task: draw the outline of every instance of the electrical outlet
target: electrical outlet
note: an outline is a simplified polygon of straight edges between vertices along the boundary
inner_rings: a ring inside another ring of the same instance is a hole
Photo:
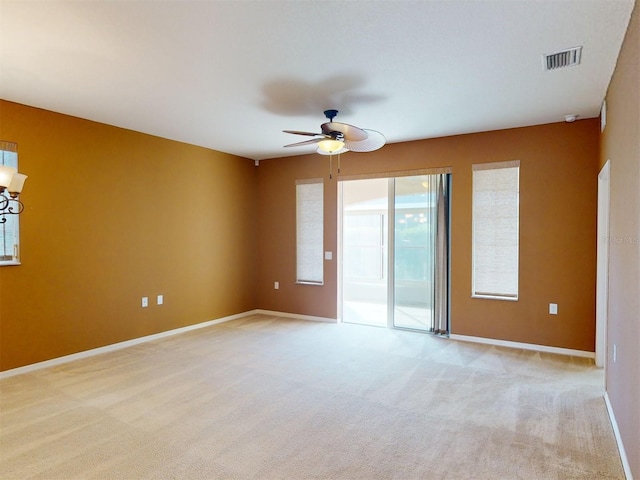
[[[163,295],[157,295],[157,305],[163,305]]]
[[[277,289],[275,290],[279,289],[279,283],[280,282],[276,281],[274,283],[274,289]]]
[[[141,304],[143,308],[149,307],[148,306],[148,297],[142,297],[142,299]]]
[[[550,303],[549,306],[549,314],[556,315],[558,314],[558,305],[554,303]]]

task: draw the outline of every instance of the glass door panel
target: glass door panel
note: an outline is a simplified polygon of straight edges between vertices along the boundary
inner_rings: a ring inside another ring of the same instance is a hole
[[[386,327],[388,317],[388,179],[367,179],[341,182],[342,197],[342,318],[344,322]]]
[[[393,327],[429,331],[433,331],[434,285],[435,227],[437,218],[436,201],[436,175],[400,177],[395,179],[394,198],[394,215],[393,310]]]

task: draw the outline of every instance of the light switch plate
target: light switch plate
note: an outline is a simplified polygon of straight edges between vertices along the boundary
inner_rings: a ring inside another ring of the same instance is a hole
[[[558,314],[558,305],[554,303],[550,303],[549,306],[549,314],[556,315]]]

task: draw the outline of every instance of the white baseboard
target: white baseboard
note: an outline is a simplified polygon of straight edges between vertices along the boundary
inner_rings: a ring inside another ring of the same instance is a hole
[[[607,392],[604,392],[604,399],[609,417],[611,422],[622,463],[625,475],[627,480],[633,480],[631,469],[621,437],[617,422],[615,418],[614,412]]]
[[[314,321],[330,323],[337,323],[337,319],[326,317],[311,316],[282,312],[266,310],[259,309],[252,312],[253,313],[258,314],[275,316],[282,317],[299,319],[304,320]]]
[[[220,318],[159,333],[137,338],[60,357],[0,372],[0,380],[5,378],[59,365],[73,361],[90,357],[101,354],[118,350],[151,341],[218,324],[245,317],[256,314],[268,315],[306,320],[325,322],[336,323],[335,319],[264,310],[257,309]]]
[[[38,370],[101,354],[118,350],[151,341],[218,324],[245,317],[259,312],[254,310],[204,322],[150,335],[121,342],[52,359],[0,372],[0,380],[17,375],[27,373]]]
[[[500,340],[481,337],[470,336],[455,334],[451,334],[449,338],[462,341],[487,344],[491,345],[522,349],[548,353],[552,353],[564,355],[568,355],[586,358],[595,358],[595,353],[586,351],[547,346],[541,345],[524,343]]]

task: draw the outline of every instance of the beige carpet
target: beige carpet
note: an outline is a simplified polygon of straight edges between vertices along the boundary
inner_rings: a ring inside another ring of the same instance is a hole
[[[590,360],[458,342],[422,334],[344,324],[337,325],[262,316],[254,316],[44,370],[5,379],[0,384],[0,479],[533,479],[624,479],[623,472],[602,395],[602,374]]]

